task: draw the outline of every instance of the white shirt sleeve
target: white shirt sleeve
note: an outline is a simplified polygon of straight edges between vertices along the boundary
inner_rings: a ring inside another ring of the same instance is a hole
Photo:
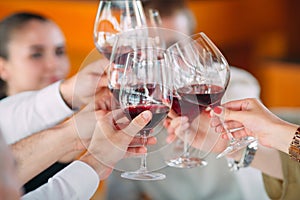
[[[73,114],[73,112],[65,103],[60,94],[59,87],[61,82],[59,81],[41,90],[37,91],[32,91],[20,93],[16,95],[10,96],[0,101],[0,131],[3,135],[7,143],[11,144],[31,134],[42,130],[50,127],[60,122],[66,118]]]
[[[25,195],[20,199],[25,200],[42,200],[40,199],[47,200],[87,200],[91,198],[96,191],[98,187],[99,183],[99,177],[95,171],[90,166],[83,162],[79,161],[75,161],[58,173],[45,184],[33,191]]]

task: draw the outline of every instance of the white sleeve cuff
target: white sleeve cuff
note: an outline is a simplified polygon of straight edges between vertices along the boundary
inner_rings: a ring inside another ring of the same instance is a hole
[[[79,161],[74,161],[68,166],[62,170],[58,173],[45,184],[39,188],[29,193],[22,197],[22,199],[34,199],[57,200],[74,199],[78,200],[85,199],[89,199],[93,196],[97,189],[100,181],[99,177],[95,171],[90,166],[83,162]]]

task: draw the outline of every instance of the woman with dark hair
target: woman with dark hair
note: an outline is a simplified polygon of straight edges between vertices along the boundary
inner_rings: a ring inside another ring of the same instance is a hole
[[[15,13],[5,18],[0,21],[0,99],[25,91],[38,90],[43,88],[57,81],[65,78],[69,72],[70,65],[68,57],[66,53],[66,45],[65,38],[60,28],[51,20],[39,14],[24,12],[18,12],[20,13]],[[57,162],[51,166],[46,170],[34,178],[24,185],[25,193],[33,190],[47,182],[49,178],[65,167],[68,163],[63,163]]]

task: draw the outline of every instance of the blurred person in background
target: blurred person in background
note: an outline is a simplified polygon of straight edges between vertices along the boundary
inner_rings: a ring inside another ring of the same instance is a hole
[[[159,181],[152,182],[142,181],[133,181],[120,178],[120,172],[114,171],[107,181],[107,188],[106,199],[111,200],[123,199],[128,200],[151,199],[155,200],[162,199],[208,199],[212,200],[227,199],[241,199],[245,200],[260,199],[268,199],[264,189],[261,173],[257,170],[250,167],[244,168],[236,172],[232,172],[228,167],[228,162],[226,158],[216,159],[216,154],[207,156],[208,166],[189,169],[180,169],[168,167],[159,170],[166,175],[166,179]],[[145,0],[143,3],[146,15],[149,9],[154,9],[158,10],[162,20],[160,27],[171,29],[189,35],[195,33],[195,28],[197,24],[194,15],[187,6],[185,0]],[[235,67],[231,67],[231,79],[225,95],[226,101],[240,99],[250,97],[259,98],[260,94],[260,87],[258,82],[251,74],[244,70]],[[165,37],[167,45],[175,43],[174,39]]]
[[[49,19],[39,14],[27,12],[19,12],[6,17],[0,21],[0,98],[4,98],[7,96],[14,95],[21,92],[41,89],[51,84],[67,77],[70,68],[70,64],[66,49],[66,43],[64,35],[58,25]],[[34,178],[24,185],[25,193],[34,189],[47,182],[50,177],[68,165],[68,163],[63,162],[57,162],[51,166],[46,170]]]

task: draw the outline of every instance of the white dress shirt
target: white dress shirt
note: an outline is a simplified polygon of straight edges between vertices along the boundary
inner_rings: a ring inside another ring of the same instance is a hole
[[[88,165],[83,162],[79,161],[74,161],[68,166],[59,172],[52,178],[48,182],[37,189],[25,195],[20,199],[25,200],[66,200],[86,200],[90,199],[97,189],[99,180],[96,172]]]
[[[8,97],[0,101],[0,131],[3,135],[5,140],[8,144],[11,144],[34,133],[50,127],[62,121],[73,114],[73,112],[65,103],[60,94],[59,87],[61,82],[57,82],[41,90],[22,93]],[[43,199],[47,200],[51,199],[56,200],[62,199],[67,200],[72,199],[90,199],[96,190],[100,181],[98,175],[90,166],[83,162],[79,161],[75,161],[58,173],[45,184],[37,189],[23,196],[22,199]]]
[[[73,112],[65,103],[61,96],[59,91],[60,81],[38,91],[34,91],[24,92],[8,97],[0,101],[0,131],[3,135],[6,141],[6,143],[11,144],[36,132],[49,128],[65,119],[73,114]]]

